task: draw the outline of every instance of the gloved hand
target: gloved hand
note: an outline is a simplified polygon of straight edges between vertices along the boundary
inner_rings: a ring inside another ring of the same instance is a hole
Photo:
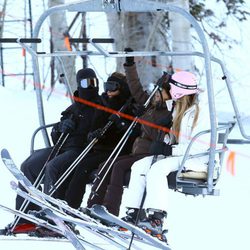
[[[153,155],[163,155],[168,156],[172,155],[172,146],[163,142],[159,141],[153,141],[151,144],[150,148],[149,153]]]
[[[68,118],[63,120],[62,120],[59,125],[59,132],[64,133],[69,133],[73,132],[76,126],[76,125],[75,121],[70,118]]]
[[[126,123],[122,118],[115,114],[112,114],[109,118],[109,120],[113,122],[118,129],[122,130],[127,128],[127,124]]]
[[[160,87],[166,87],[168,86],[163,86],[164,84],[168,84],[170,90],[169,82],[170,78],[170,75],[166,72],[164,71],[162,76],[157,80],[156,85],[158,85]]]
[[[116,114],[113,114],[109,116],[108,120],[114,122],[115,123],[120,122],[121,118]]]
[[[96,138],[97,139],[101,138],[103,135],[102,136],[103,130],[102,128],[99,128],[94,131],[88,133],[87,139],[89,142]]]
[[[145,112],[146,110],[144,106],[140,104],[134,104],[132,108],[132,111],[135,116],[138,117],[142,116]]]
[[[126,57],[125,65],[128,66],[132,66],[134,63],[134,57]],[[125,48],[124,51],[125,52],[133,52],[133,49],[129,48]]]

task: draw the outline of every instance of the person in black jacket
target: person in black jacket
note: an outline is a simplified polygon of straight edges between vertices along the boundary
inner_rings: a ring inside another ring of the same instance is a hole
[[[69,184],[65,195],[65,199],[70,206],[74,208],[79,208],[82,202],[82,199],[85,192],[86,184],[89,183],[89,177],[94,169],[98,168],[99,164],[106,160],[110,155],[113,150],[118,143],[129,126],[131,121],[121,118],[115,114],[111,115],[108,113],[101,110],[97,110],[94,124],[92,128],[94,130],[88,134],[90,142],[94,138],[99,138],[98,142],[94,146],[91,152],[89,152],[79,164],[76,169],[72,178]],[[127,84],[125,75],[124,75],[115,71],[107,80],[104,84],[105,91],[101,97],[104,106],[117,111],[124,107],[123,113],[132,115],[133,105],[133,101],[129,100],[131,95]],[[137,129],[130,135],[130,136],[127,142],[120,152],[120,155],[129,154],[131,151],[133,142],[137,135]],[[99,136],[102,132],[103,128],[110,119],[113,123],[102,137]]]
[[[93,124],[95,112],[95,108],[84,104],[81,100],[85,100],[100,104],[100,97],[98,93],[99,88],[98,84],[98,80],[94,71],[89,68],[78,70],[76,77],[78,88],[74,94],[76,101],[65,110],[62,112],[62,116],[60,122],[56,123],[53,128],[51,134],[52,140],[55,145],[62,134],[67,137],[65,141],[61,146],[60,150],[56,156],[50,157],[53,147],[40,149],[31,154],[21,165],[21,170],[28,179],[34,184],[42,169],[44,169],[44,186],[45,192],[48,192],[50,185],[56,181],[59,177],[75,159],[88,144],[87,137],[89,131],[91,131]],[[25,225],[27,221],[20,219],[13,231],[13,233],[23,232],[23,229],[30,229],[29,225]],[[65,188],[67,185],[67,179],[58,189],[54,194],[55,197],[60,198],[64,198],[65,194]],[[16,198],[16,209],[19,210],[22,206],[24,199],[18,195]],[[24,212],[31,210],[35,210],[39,209],[36,205],[29,203]],[[19,183],[19,187],[23,190],[23,188]],[[47,158],[51,158],[49,162]]]
[[[104,164],[100,164],[98,170],[98,175],[92,187],[90,196],[87,201],[87,207],[82,210],[88,212],[88,208],[90,208],[96,204],[104,205],[110,213],[117,216],[119,215],[121,202],[124,189],[124,184],[134,162],[150,155],[158,154],[153,147],[153,143],[157,140],[159,131],[155,128],[142,123],[140,130],[140,133],[135,140],[132,147],[132,152],[129,154],[117,157],[112,165],[110,164],[104,166]],[[143,120],[169,128],[172,122],[172,116],[170,111],[167,107],[165,102],[170,99],[169,92],[169,83],[168,85],[169,75],[163,74],[158,82],[162,81],[162,85],[161,90],[157,91],[146,109],[138,110],[138,116]],[[127,57],[124,66],[129,88],[134,99],[139,107],[143,107],[143,105],[149,97],[149,94],[143,90],[136,68],[136,65],[133,57]],[[157,145],[156,149],[160,150]]]

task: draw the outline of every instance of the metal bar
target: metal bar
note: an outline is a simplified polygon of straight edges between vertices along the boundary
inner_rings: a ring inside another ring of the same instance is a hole
[[[38,116],[40,124],[40,126],[45,126],[44,108],[43,107],[42,93],[41,90],[42,88],[40,80],[39,66],[38,57],[37,57],[35,52],[32,48],[28,46],[24,43],[20,42],[18,38],[18,41],[19,45],[26,49],[26,51],[30,53],[32,60],[33,69],[34,73],[34,86],[36,91],[36,95],[38,112]],[[48,147],[50,146],[50,142],[48,134],[46,130],[42,130],[42,133],[43,137],[46,147]]]
[[[0,38],[0,43],[18,43],[18,41],[22,43],[41,43],[41,39],[39,38]]]
[[[112,38],[92,38],[94,39],[88,38],[69,38],[69,41],[72,43],[90,43],[91,40],[94,43],[114,43],[114,39]]]

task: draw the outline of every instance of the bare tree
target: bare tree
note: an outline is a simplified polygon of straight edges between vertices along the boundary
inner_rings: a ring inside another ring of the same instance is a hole
[[[125,13],[109,14],[107,17],[109,25],[110,35],[111,37],[115,38],[116,43],[115,44],[117,50],[124,50],[124,48],[129,47],[135,50],[168,50],[168,44],[166,39],[165,28],[165,13],[131,13]],[[149,83],[154,81],[161,75],[163,70],[166,71],[168,70],[169,58],[163,57],[146,57],[142,58],[136,58],[138,65],[138,70],[142,84],[146,88]],[[122,71],[123,69],[122,64],[124,63],[124,59],[117,59],[117,70]]]
[[[192,45],[191,43],[190,24],[184,17],[177,13],[170,12],[169,15],[169,24],[171,32],[172,50],[175,51],[191,51]],[[172,63],[173,69],[189,70],[192,71],[194,70],[194,65],[193,58],[191,57],[183,57],[177,56],[179,57],[173,57]],[[177,1],[176,1],[175,5],[180,7],[189,12],[189,1],[187,0],[179,0]]]
[[[117,50],[122,50],[126,47],[130,47],[135,50],[159,50],[182,51],[191,51],[191,30],[190,23],[184,17],[179,14],[170,12],[169,14],[158,12],[152,13],[126,13],[108,14],[107,17],[109,25],[110,36],[116,39],[115,45]],[[227,43],[229,47],[235,42],[233,37],[232,39],[222,35],[221,29],[226,26],[226,19],[221,18],[217,18],[214,11],[206,7],[206,2],[202,0],[175,0],[174,4],[190,12],[202,26],[204,31],[216,46],[220,47],[220,43]],[[194,70],[194,65],[193,58],[181,57],[165,58],[167,57],[159,58],[140,58],[138,62],[139,74],[142,81],[146,87],[149,82],[154,81],[160,74],[162,70],[175,70],[179,69],[188,70]],[[231,15],[238,21],[242,21],[246,20],[249,14],[244,7],[245,0],[234,0],[230,1],[224,0],[217,0],[224,5],[226,11],[225,16]],[[122,64],[125,60],[117,59],[117,70],[123,70]],[[161,0],[160,3],[173,3],[173,0]],[[149,0],[157,2],[158,0]]]
[[[1,39],[3,35],[4,25],[5,13],[7,4],[7,0],[4,0],[3,7],[2,5],[2,10],[0,10],[0,37]],[[3,74],[2,69],[3,71],[2,66],[2,56],[0,56],[0,72]],[[3,81],[3,76],[0,78],[1,84],[2,86],[3,84],[2,79]],[[1,49],[2,45],[0,42],[0,47]],[[1,52],[2,54],[2,51]]]
[[[184,22],[181,16],[173,15],[169,15],[165,12],[139,13],[129,13],[109,14],[107,17],[109,25],[111,37],[115,38],[116,43],[115,44],[117,50],[122,50],[127,47],[130,47],[135,50],[145,50],[149,51],[153,50],[166,51],[172,50],[181,51],[186,50],[190,48],[190,25]],[[146,57],[144,58],[137,58],[138,70],[141,80],[145,88],[150,82],[154,82],[162,73],[162,71],[172,71],[173,67],[185,69],[193,69],[193,64],[192,60],[188,60],[164,57]],[[179,0],[174,2],[181,6],[188,10],[188,0]],[[118,59],[117,64],[117,70],[121,71],[124,60]],[[169,44],[170,36],[172,41],[172,49]],[[161,2],[168,3],[173,1],[163,0]],[[175,32],[177,28],[179,32]]]
[[[67,39],[68,34],[67,32],[68,28],[66,18],[66,13],[64,12],[59,12],[50,16],[50,22],[52,38],[53,48],[54,51],[57,51],[69,49],[65,43],[65,38]],[[66,56],[62,57],[63,66],[65,69],[67,78],[68,78],[72,91],[76,90],[75,71],[75,58],[73,57],[64,57]],[[48,7],[52,7],[56,5],[63,4],[66,2],[63,0],[48,0]],[[57,61],[56,60],[55,64],[58,76],[62,73],[62,65]]]
[[[2,10],[0,10],[0,38],[2,38],[4,26],[5,12],[7,4],[7,0],[4,0],[2,7]]]

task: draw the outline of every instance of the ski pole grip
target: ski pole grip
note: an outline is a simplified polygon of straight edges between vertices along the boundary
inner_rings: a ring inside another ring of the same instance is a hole
[[[21,39],[17,38],[0,38],[0,43],[17,43],[18,39],[20,39],[18,40],[22,43],[41,43],[41,39],[39,38],[19,38]]]
[[[156,83],[156,85],[159,85],[157,86],[162,87],[163,83],[168,79],[166,78],[170,76],[169,75],[168,73],[164,71],[163,74]]]

